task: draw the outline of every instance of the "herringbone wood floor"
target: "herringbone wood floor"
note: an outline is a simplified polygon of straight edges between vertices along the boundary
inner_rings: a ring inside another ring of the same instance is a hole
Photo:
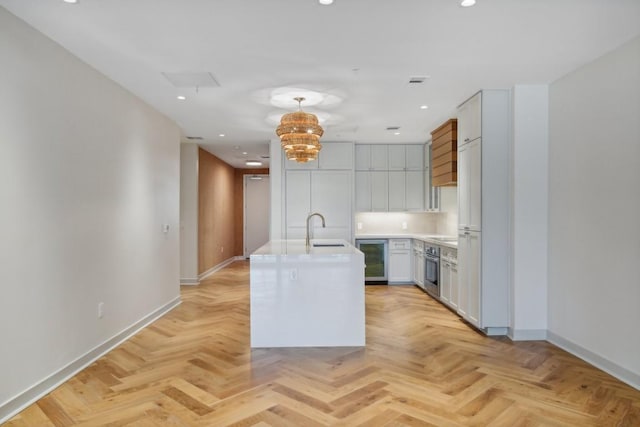
[[[354,426],[640,426],[640,392],[546,342],[519,342],[485,337],[466,326],[462,321],[415,287],[367,286],[367,348],[249,349],[248,262],[236,262],[199,286],[181,289],[184,303],[8,422],[6,426],[125,426],[316,426],[331,425]]]

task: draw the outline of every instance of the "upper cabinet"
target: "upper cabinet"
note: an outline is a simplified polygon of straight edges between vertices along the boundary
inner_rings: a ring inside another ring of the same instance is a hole
[[[318,155],[318,159],[310,162],[303,163],[287,160],[283,156],[285,169],[290,170],[300,169],[305,170],[321,169],[330,170],[353,170],[354,154],[353,156],[354,144],[351,142],[321,142],[322,148]]]
[[[431,157],[431,167],[432,185],[436,187],[457,185],[457,119],[450,119],[432,132]]]
[[[360,212],[381,211],[424,211],[424,144],[356,144],[355,151],[356,210]]]
[[[355,170],[360,171],[366,171],[371,170],[376,171],[384,171],[389,170],[388,163],[388,145],[384,144],[357,144],[355,150]]]
[[[478,92],[478,93],[461,105],[458,110],[458,146],[463,145],[476,139],[481,137],[482,125],[481,127],[482,111],[482,92]]]
[[[392,171],[403,170],[423,170],[424,166],[422,150],[424,145],[412,144],[403,145],[397,144],[388,146],[388,156],[389,160],[388,165],[388,170]]]
[[[322,144],[322,148],[319,154],[318,165],[318,169],[349,170],[353,170],[353,143],[349,142],[327,142]]]

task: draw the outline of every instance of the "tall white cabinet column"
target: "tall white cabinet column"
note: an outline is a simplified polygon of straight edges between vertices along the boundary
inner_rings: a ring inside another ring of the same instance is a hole
[[[458,311],[467,321],[490,335],[507,333],[509,324],[509,246],[510,240],[509,187],[511,122],[511,95],[509,90],[484,90],[476,94],[460,106],[458,112],[458,210],[458,276],[460,297]]]
[[[353,241],[353,190],[354,186],[353,177],[353,142],[323,142],[323,148],[320,153],[317,161],[301,164],[283,159],[284,179],[282,184],[285,196],[282,201],[284,214],[283,239],[304,239],[306,235],[306,217],[313,212],[318,212],[324,216],[326,221],[326,227],[322,227],[322,222],[318,217],[313,218],[310,227],[310,234],[312,238],[333,238]]]

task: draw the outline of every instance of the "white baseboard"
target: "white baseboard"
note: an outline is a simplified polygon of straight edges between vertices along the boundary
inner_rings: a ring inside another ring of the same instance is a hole
[[[182,286],[186,286],[199,285],[200,283],[199,279],[197,278],[180,278],[180,285]]]
[[[165,314],[177,306],[181,303],[180,296],[172,300],[152,312],[103,343],[97,346],[85,354],[43,380],[0,405],[0,424],[11,418],[56,388],[69,379],[139,331]]]
[[[513,341],[543,341],[547,340],[547,329],[515,329],[509,328],[508,337]]]
[[[205,279],[211,275],[227,266],[233,262],[238,260],[242,260],[246,259],[242,256],[234,256],[211,268],[198,276],[198,280],[201,281]]]
[[[584,360],[615,377],[640,391],[640,375],[629,370],[595,353],[556,334],[547,330],[547,341]]]

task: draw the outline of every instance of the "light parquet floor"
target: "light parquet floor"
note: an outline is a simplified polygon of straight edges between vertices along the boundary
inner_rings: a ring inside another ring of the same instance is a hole
[[[248,262],[236,262],[198,286],[182,288],[182,304],[9,421],[8,426],[391,426],[640,426],[640,392],[546,342],[513,342],[503,338],[488,338],[465,325],[458,317],[413,286],[367,286],[367,344],[365,348],[249,349]]]

